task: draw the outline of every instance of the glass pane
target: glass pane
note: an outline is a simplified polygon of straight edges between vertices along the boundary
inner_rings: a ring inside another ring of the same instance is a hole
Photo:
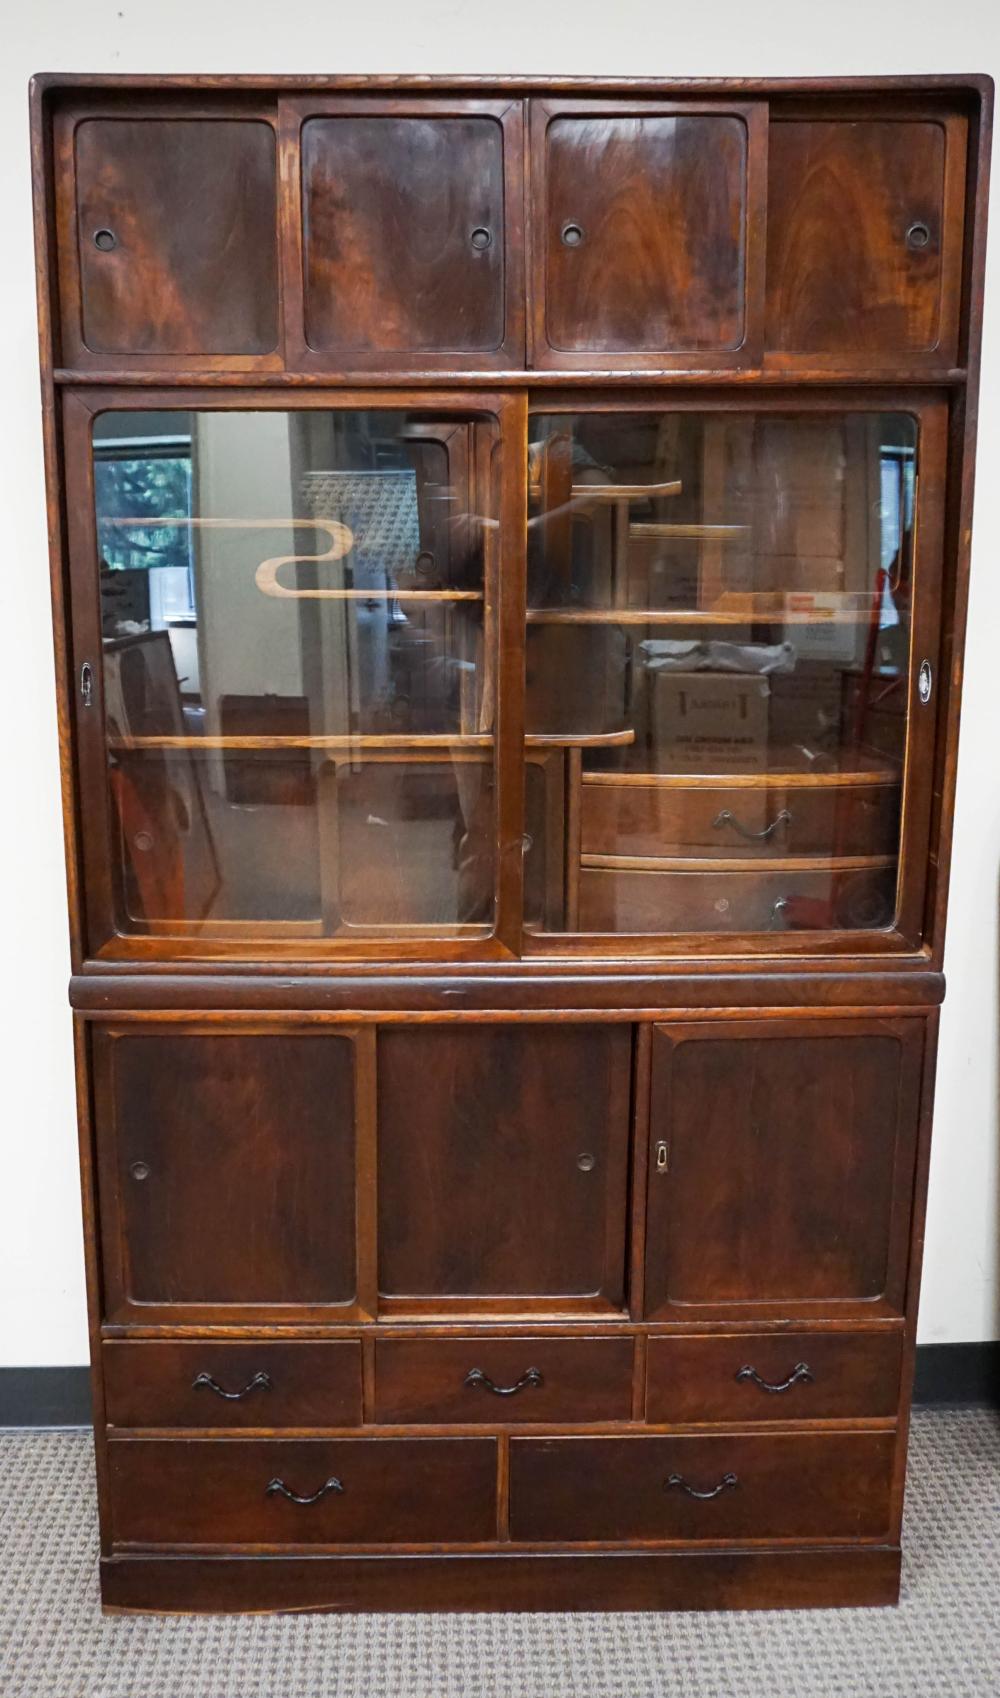
[[[106,412],[95,421],[93,447],[104,644],[104,698],[115,827],[115,883],[122,932],[323,937],[481,934],[492,929],[494,913],[494,567],[498,431],[493,418],[457,412],[301,411]]]
[[[882,928],[892,924],[896,902],[901,774],[906,740],[917,436],[915,420],[905,413],[684,412],[535,415],[530,426],[526,731],[531,739],[546,734],[563,746],[565,873],[558,918],[540,929],[599,933],[760,932]]]

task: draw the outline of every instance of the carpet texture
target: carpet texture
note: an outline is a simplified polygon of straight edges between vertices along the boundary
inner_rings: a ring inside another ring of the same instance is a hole
[[[102,1618],[96,1578],[96,1524],[89,1434],[0,1432],[0,1693],[3,1698],[667,1698],[984,1698],[1000,1693],[1000,1418],[987,1410],[918,1410],[911,1445],[902,1603],[898,1610],[720,1614],[595,1614]]]

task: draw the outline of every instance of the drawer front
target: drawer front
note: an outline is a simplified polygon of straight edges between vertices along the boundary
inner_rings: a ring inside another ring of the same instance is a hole
[[[496,1442],[492,1439],[255,1440],[217,1438],[190,1440],[113,1439],[108,1446],[113,1537],[116,1543],[215,1545],[242,1544],[286,1545],[480,1542],[494,1538],[496,1525]]]
[[[376,1345],[376,1418],[383,1422],[466,1422],[492,1425],[511,1422],[581,1422],[629,1419],[631,1412],[633,1345],[631,1338],[570,1340],[537,1338],[515,1339],[379,1340]]]
[[[118,1427],[333,1427],[357,1425],[361,1420],[361,1345],[357,1340],[330,1342],[251,1343],[110,1341],[103,1346],[107,1421]]]
[[[510,1462],[510,1530],[512,1539],[530,1541],[734,1541],[789,1538],[808,1540],[887,1537],[890,1527],[892,1473],[895,1439],[892,1433],[677,1437],[512,1439]]]
[[[734,1422],[895,1416],[899,1398],[902,1334],[780,1332],[693,1337],[675,1336],[651,1338],[647,1353],[646,1420],[667,1423]]]
[[[843,871],[803,869],[801,863],[787,863],[779,869],[699,871],[634,869],[625,858],[620,865],[589,866],[585,855],[580,877],[579,930],[602,933],[745,932],[764,933],[795,929],[879,929],[891,923],[895,905],[896,870],[894,866]]]
[[[896,848],[899,789],[895,783],[805,787],[774,785],[718,788],[631,784],[587,783],[585,779],[581,794],[581,844],[583,853],[652,856],[691,855],[697,858],[779,858],[791,855],[891,855]]]

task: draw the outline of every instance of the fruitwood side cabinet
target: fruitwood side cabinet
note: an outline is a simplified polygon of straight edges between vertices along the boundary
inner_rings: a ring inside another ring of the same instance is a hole
[[[885,1603],[895,1600],[942,964],[972,501],[991,89],[980,77],[830,82],[39,77],[32,92],[40,325],[105,1604],[142,1610],[741,1607]]]

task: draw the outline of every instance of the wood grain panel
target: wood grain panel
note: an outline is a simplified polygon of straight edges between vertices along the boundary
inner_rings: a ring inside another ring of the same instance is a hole
[[[504,184],[503,133],[499,122],[487,116],[436,117],[428,116],[330,116],[310,118],[302,128],[305,324],[306,341],[314,350],[338,354],[491,351],[504,340]]]
[[[689,853],[700,858],[744,856],[766,860],[784,856],[819,855],[885,855],[894,853],[898,843],[899,785],[892,783],[787,789],[778,782],[736,789],[636,783],[618,786],[612,783],[588,784],[585,778],[581,792],[582,852],[660,857]]]
[[[354,1047],[348,1036],[329,1034],[219,1032],[97,1035],[98,1113],[102,1208],[107,1210],[105,1257],[112,1304],[236,1306],[298,1304],[348,1304],[355,1295],[354,1104]],[[122,1236],[117,1244],[109,1226],[118,1210]]]
[[[409,1340],[379,1339],[376,1344],[376,1417],[383,1422],[477,1423],[624,1420],[630,1416],[633,1346],[632,1338],[563,1339],[542,1337],[468,1338],[461,1339]]]
[[[524,1025],[387,1027],[379,1037],[380,1289],[383,1294],[447,1297],[601,1297],[620,1304],[624,1277],[624,1223],[631,1028],[590,1024],[547,1027]]]
[[[264,122],[190,119],[92,118],[77,125],[75,146],[78,237],[83,341],[93,353],[137,355],[263,354],[277,344],[276,144],[273,128]]]
[[[361,1419],[361,1346],[357,1340],[232,1342],[206,1339],[157,1341],[109,1340],[102,1347],[108,1421],[117,1427],[332,1427],[358,1424]]]
[[[882,359],[940,350],[944,359],[954,356],[954,325],[943,321],[945,219],[955,211],[946,206],[947,149],[965,147],[962,133],[940,121],[873,118],[850,121],[814,118],[772,124],[769,141],[767,347],[783,351]]]

